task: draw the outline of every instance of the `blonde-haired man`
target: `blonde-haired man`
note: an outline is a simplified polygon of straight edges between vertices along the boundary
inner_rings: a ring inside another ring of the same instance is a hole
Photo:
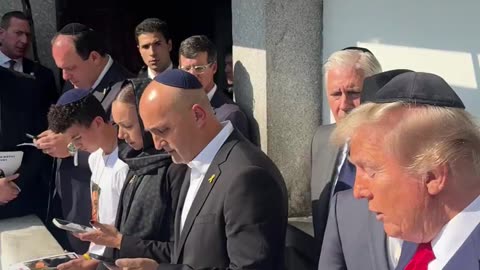
[[[464,105],[448,84],[441,78],[433,74],[409,72],[398,76],[393,79],[376,94],[375,103],[362,105],[339,123],[333,134],[335,140],[339,145],[349,138],[350,150],[350,160],[356,167],[356,177],[354,187],[354,196],[359,199],[364,198],[368,200],[369,210],[375,213],[378,220],[382,221],[387,235],[416,243],[404,245],[397,269],[447,269],[479,269],[480,245],[480,163],[478,158],[480,154],[480,131],[471,117],[464,109]]]

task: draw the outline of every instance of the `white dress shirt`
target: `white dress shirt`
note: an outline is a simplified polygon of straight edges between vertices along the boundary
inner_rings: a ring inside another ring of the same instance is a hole
[[[428,269],[431,270],[443,269],[449,261],[470,235],[480,223],[480,195],[475,200],[453,218],[444,226],[440,232],[432,241],[432,249],[436,258],[428,264]]]
[[[7,68],[10,68],[10,64],[9,61],[12,60],[16,61],[16,62],[13,69],[18,72],[22,72],[23,74],[23,63],[22,58],[18,59],[12,59],[7,56],[0,50],[0,66]]]
[[[181,219],[180,231],[182,231],[189,211],[207,171],[209,168],[214,158],[221,147],[233,131],[233,126],[230,121],[226,121],[222,123],[223,128],[215,137],[192,161],[187,164],[191,170],[190,177],[190,183],[182,210]]]
[[[157,74],[149,68],[147,66],[147,72],[148,78],[152,79],[152,80],[158,75],[162,73]],[[171,62],[170,64],[164,71],[168,70],[173,69],[173,65]]]
[[[395,269],[398,264],[401,253],[402,248],[403,240],[396,238],[391,237],[387,235],[387,256],[390,267],[390,269]]]
[[[213,97],[217,89],[217,85],[215,83],[213,87],[207,94],[207,96],[209,100],[210,102]]]
[[[105,75],[108,71],[112,65],[113,64],[113,60],[111,56],[107,54],[108,60],[108,61],[104,68],[91,88],[91,89],[95,89],[100,83]]]

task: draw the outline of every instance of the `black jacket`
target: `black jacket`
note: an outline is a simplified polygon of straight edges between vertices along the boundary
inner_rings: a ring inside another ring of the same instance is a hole
[[[157,246],[159,242],[168,242],[173,241],[174,218],[180,189],[185,176],[186,166],[173,164],[170,156],[166,152],[154,150],[153,141],[149,133],[143,131],[144,149],[138,152],[123,142],[119,146],[119,158],[129,165],[129,172],[121,194],[115,226],[123,235],[121,246],[119,250],[110,248],[106,249],[104,256],[116,259],[141,257],[159,260],[169,260],[169,255],[164,253]],[[142,92],[150,81],[149,79],[135,79],[126,81],[133,83],[137,98],[137,113],[138,111],[138,101]],[[143,124],[139,116],[140,125],[143,130]],[[118,83],[114,87],[121,87],[122,83]]]
[[[0,205],[0,219],[36,213],[41,219],[45,217],[48,199],[48,178],[51,172],[52,164],[52,159],[34,147],[28,146],[17,147],[16,145],[22,143],[31,142],[31,139],[27,138],[25,133],[33,134],[37,134],[46,129],[46,115],[39,113],[44,105],[39,102],[43,94],[41,90],[41,86],[33,76],[0,67],[0,151],[23,151],[23,157],[21,165],[18,171],[20,175],[15,182],[22,190],[17,198],[4,205]]]

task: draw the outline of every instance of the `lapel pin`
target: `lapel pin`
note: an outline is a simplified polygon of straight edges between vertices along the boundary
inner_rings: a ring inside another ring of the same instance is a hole
[[[208,180],[209,183],[212,183],[213,182],[215,178],[215,174],[214,174],[211,176],[210,177]]]

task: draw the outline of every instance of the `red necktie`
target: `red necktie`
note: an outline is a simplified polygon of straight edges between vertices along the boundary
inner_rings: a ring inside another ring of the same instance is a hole
[[[435,259],[435,256],[432,249],[431,244],[430,242],[426,243],[423,243],[418,246],[416,251],[414,255],[410,261],[405,268],[405,270],[428,270],[428,265],[431,261]]]

